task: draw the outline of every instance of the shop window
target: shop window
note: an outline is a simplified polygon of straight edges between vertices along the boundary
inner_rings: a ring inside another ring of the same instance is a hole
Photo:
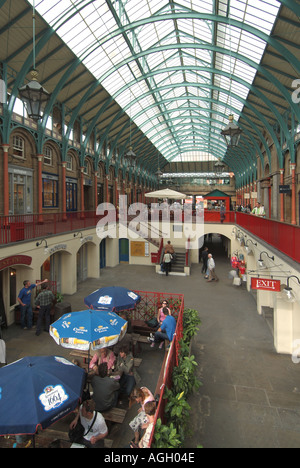
[[[58,207],[58,181],[56,180],[51,180],[44,178],[43,181],[43,208],[54,208]]]
[[[20,158],[25,159],[25,143],[23,138],[19,136],[15,135],[14,137],[13,135],[13,155],[16,157]]]

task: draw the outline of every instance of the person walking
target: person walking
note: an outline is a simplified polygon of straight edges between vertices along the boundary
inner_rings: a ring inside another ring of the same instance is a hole
[[[212,282],[213,280],[218,281],[219,281],[219,279],[216,274],[215,271],[215,262],[213,258],[212,254],[208,254],[208,262],[207,264],[209,273],[209,277],[207,282]]]
[[[17,299],[20,305],[21,313],[21,329],[31,329],[33,324],[33,313],[31,303],[31,295],[32,291],[35,287],[44,283],[48,282],[48,278],[43,281],[39,281],[33,284],[28,280],[23,281],[23,287],[20,291]]]
[[[165,253],[163,259],[164,269],[166,273],[166,275],[167,277],[170,271],[171,271],[171,267],[172,255],[169,253]]]
[[[36,337],[40,335],[42,330],[43,319],[45,318],[45,331],[49,332],[50,322],[50,314],[54,299],[53,292],[49,288],[48,284],[44,283],[41,288],[42,288],[41,292],[38,295],[35,301],[36,308],[39,308],[39,313],[37,323]]]
[[[202,266],[201,273],[205,273],[206,275],[207,270],[208,254],[208,247],[204,247],[204,250],[203,250],[201,255],[203,264]]]

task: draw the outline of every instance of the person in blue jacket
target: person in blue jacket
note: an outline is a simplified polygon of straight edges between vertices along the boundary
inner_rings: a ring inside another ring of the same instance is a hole
[[[162,349],[165,340],[169,340],[171,343],[176,329],[177,324],[175,319],[171,314],[171,310],[165,307],[163,310],[164,315],[166,315],[166,317],[162,323],[160,328],[158,329],[154,335],[154,337],[150,335],[149,341],[151,341],[151,347],[155,347],[155,343],[160,343],[158,348]]]
[[[28,279],[23,282],[23,287],[20,291],[17,299],[20,305],[21,315],[21,329],[31,329],[33,324],[33,313],[31,303],[31,295],[32,291],[35,287],[47,282],[48,282],[48,278],[43,281],[39,281],[32,285]],[[27,321],[27,326],[25,325]]]

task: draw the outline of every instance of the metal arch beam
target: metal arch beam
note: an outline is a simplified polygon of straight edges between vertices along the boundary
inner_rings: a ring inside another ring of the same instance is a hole
[[[186,9],[184,11],[169,13],[163,13],[159,15],[153,15],[149,18],[143,18],[125,25],[111,32],[100,40],[95,41],[95,43],[91,44],[87,50],[87,55],[96,48],[103,45],[108,41],[117,36],[138,28],[147,24],[159,22],[167,20],[190,19],[195,19],[230,25],[247,32],[260,39],[273,47],[276,51],[281,53],[283,59],[287,61],[294,67],[296,72],[300,74],[300,64],[296,57],[276,39],[269,35],[246,23],[230,18],[214,14],[206,13],[200,13]],[[93,49],[90,52],[89,49]]]
[[[300,18],[300,5],[293,0],[278,0],[280,3],[292,11]]]
[[[273,129],[269,124],[264,118],[259,118],[265,125],[268,129],[270,133],[274,138],[274,143],[276,144],[277,139]],[[257,128],[256,132],[259,136],[260,140],[264,143],[265,148],[268,153],[270,160],[271,156],[269,152],[268,146],[261,132]],[[208,98],[202,98],[202,101],[212,102],[216,104],[222,105],[227,108],[230,107],[238,113],[235,108],[224,104],[212,99]],[[250,105],[248,101],[246,101],[238,96],[234,95],[232,96],[244,103],[246,107],[249,107],[255,114],[255,110],[252,109],[252,105]],[[143,112],[151,109],[154,105],[152,104],[137,114],[134,118],[136,118]],[[243,113],[243,119],[248,120],[252,127],[254,126]],[[177,98],[177,100],[186,100],[186,96],[181,96],[183,97]],[[190,96],[190,100],[198,100],[198,97],[194,96],[194,97]],[[173,102],[173,98],[169,98],[166,102]],[[141,127],[148,122],[144,122],[146,123],[141,124],[139,128],[143,128]],[[220,88],[215,87],[213,88],[217,90],[221,90]],[[230,91],[222,90],[226,94]],[[217,111],[213,110],[212,112],[217,114]],[[181,86],[180,83],[175,86]],[[143,134],[147,135],[147,131]],[[223,116],[226,117],[225,113]]]
[[[120,111],[119,114],[116,115],[114,119],[111,123],[111,127],[113,125],[114,121],[118,120],[123,111]],[[260,139],[264,142],[267,152],[269,150],[267,145],[262,135],[260,135]],[[140,99],[140,97],[135,100],[132,101],[126,108],[126,106],[122,109],[124,110],[135,102]],[[109,130],[108,128],[103,136],[103,139],[107,139],[106,138],[108,134]],[[129,124],[128,121],[124,126],[124,128],[127,128]],[[269,128],[271,135],[273,131],[273,130],[271,127]],[[147,94],[151,94],[151,92],[149,92],[147,93],[145,93],[142,97],[146,96],[144,95]],[[121,131],[118,136],[119,137],[123,132]],[[256,111],[254,108],[253,112],[255,113]],[[199,99],[195,97],[194,97],[194,99]],[[169,101],[173,101],[171,98]],[[208,100],[209,103],[212,100]],[[276,141],[278,140],[274,140],[276,145]],[[140,126],[139,129],[143,126]],[[266,124],[267,125],[268,125],[267,121]],[[181,86],[181,83],[180,85],[177,86]],[[236,109],[233,110],[237,111]],[[183,99],[185,99],[184,96]],[[246,102],[245,100],[244,104]],[[147,122],[148,121],[144,122],[147,123]],[[92,126],[89,127],[92,128]]]
[[[249,26],[231,19],[229,20],[223,17],[211,17],[211,15],[205,15],[204,14],[205,18],[204,18],[202,14],[194,13],[190,17],[195,18],[201,19],[205,19],[213,21],[231,24],[244,30],[248,30],[252,33],[259,37],[263,34],[264,36],[264,40],[269,43],[268,36],[258,31],[254,28],[250,27],[250,31],[248,26]],[[142,20],[125,26],[125,30],[129,30],[133,29],[139,25],[149,23],[149,20]],[[160,21],[163,19],[168,19],[164,16],[162,17],[152,17],[151,22]],[[122,30],[118,29],[116,35],[123,34],[123,27]],[[217,51],[221,52],[219,53],[224,53],[224,49],[220,48],[222,49]],[[162,47],[164,48],[160,48],[160,50],[165,50],[166,46]],[[177,47],[174,47],[178,50],[179,47],[177,43]],[[137,56],[133,56],[132,59],[137,58]],[[254,63],[254,68],[259,69],[255,65]],[[175,13],[176,17],[178,16],[178,13]],[[183,15],[179,14],[179,18]],[[174,14],[170,16],[174,17]],[[145,52],[149,54],[149,51]],[[184,47],[187,45],[185,43]],[[182,49],[182,44],[181,47]],[[286,59],[286,54],[285,57]]]
[[[266,103],[266,105],[273,109],[273,111],[276,115],[276,110],[273,105],[271,101],[262,94],[260,90],[255,87],[250,85],[239,77],[234,77],[236,81],[245,86],[249,88],[249,89],[263,99]],[[275,134],[270,126],[269,130],[271,134],[275,144],[277,147],[277,153],[281,158],[281,149],[279,145]],[[223,76],[230,77],[229,73],[220,70],[214,69],[207,69],[213,73],[215,72]],[[164,71],[168,72],[173,70],[176,71],[181,71],[181,69],[190,69],[186,66],[184,67],[167,67]],[[194,71],[206,71],[206,67],[202,67],[196,66]],[[142,81],[144,77],[141,77],[134,82],[128,83],[128,87],[129,87],[136,82]],[[160,74],[162,70],[155,70],[151,72],[151,75]],[[122,109],[127,110],[136,100],[134,100]],[[285,125],[285,123],[282,119],[281,114],[277,113],[278,117],[280,117],[280,122],[278,123]],[[125,88],[123,86],[115,96],[124,92]],[[267,151],[269,150],[268,146],[265,141],[263,137],[260,138],[264,141],[264,145]],[[255,112],[260,121],[261,120],[260,115],[262,114],[257,114],[257,110]],[[91,125],[90,128],[92,132],[93,125]],[[146,95],[144,93],[143,97]],[[99,113],[101,113],[101,108]],[[151,92],[148,93],[151,94]]]
[[[278,89],[282,91],[282,93],[292,108],[295,110],[295,105],[292,101],[291,97],[288,92],[281,84],[278,80],[271,76],[269,72],[265,70],[264,71],[260,65],[259,70],[268,77],[268,75],[270,80],[274,85],[276,80]],[[256,68],[254,63],[250,60],[244,57],[244,61],[254,68]],[[132,57],[126,61],[124,61],[120,64],[116,67],[118,68],[124,65],[124,62],[129,62],[135,58]],[[151,53],[154,53],[155,50],[165,50],[166,46],[163,48],[151,49]],[[300,121],[300,109],[298,108],[295,112]],[[289,144],[291,155],[293,152],[292,143],[290,140]],[[167,48],[179,48],[178,43],[176,46],[172,44]],[[243,60],[240,55],[240,54],[234,54],[236,58]],[[217,48],[217,51],[221,53],[224,51],[222,48]],[[149,53],[149,51],[141,53],[137,55],[145,55]],[[188,46],[187,44],[181,44],[180,47],[184,48]],[[196,46],[192,43],[189,48],[193,48]],[[214,48],[214,46],[206,46],[210,48]],[[201,48],[203,48],[202,46],[201,44]],[[271,132],[272,134],[272,129]]]
[[[114,67],[114,71],[142,56],[146,56],[150,54],[154,54],[156,52],[160,52],[164,50],[177,49],[193,48],[200,49],[210,49],[221,54],[229,55],[229,52],[225,49],[209,44],[205,45],[199,44],[167,44],[162,47],[158,47],[152,48],[137,54],[136,55],[124,60]],[[271,83],[280,91],[282,95],[286,100],[295,114],[300,120],[300,111],[299,107],[293,102],[291,97],[287,89],[281,84],[279,80],[275,77],[267,70],[263,66],[255,64],[252,60],[234,52],[230,53],[237,59],[242,61],[246,63],[253,68],[257,70],[268,78]],[[112,68],[103,75],[102,79],[104,79],[111,75],[113,71]]]
[[[218,124],[217,126],[209,125],[205,124],[204,129],[215,128],[219,133],[220,129],[218,125],[221,123],[217,120],[210,117],[204,116],[199,116],[199,118],[202,122],[201,123],[205,120],[210,123],[214,123]],[[196,135],[198,132],[198,137],[202,138],[206,143],[206,151],[212,152],[212,149],[209,148],[209,145],[212,141],[207,136],[207,142],[205,139],[205,135],[201,134],[196,130]],[[214,133],[211,137],[216,141],[218,150],[219,150],[220,146],[220,138],[218,134]],[[185,123],[177,125],[179,128],[178,133],[180,133],[181,129],[186,126],[190,126],[190,123]],[[262,160],[263,157],[260,149],[256,141],[254,145]],[[252,136],[249,131],[245,128],[245,133],[251,138]],[[224,157],[226,153],[220,153],[220,157]],[[221,112],[214,112],[219,115],[224,116]],[[172,157],[167,161],[171,162],[173,158]],[[182,119],[179,115],[176,119]],[[226,148],[225,143],[224,145],[224,151]],[[217,150],[214,146],[213,151]],[[189,138],[189,135],[184,134]],[[254,151],[250,149],[251,153]],[[203,129],[203,124],[202,127]]]
[[[230,24],[233,24],[232,20],[230,20]],[[223,22],[224,22],[224,18],[222,17]],[[179,48],[177,47],[176,47],[177,49]],[[88,3],[90,3],[89,1]],[[84,6],[86,6],[85,4]],[[75,13],[74,12],[74,14],[75,14]],[[160,21],[160,18],[159,19]],[[211,19],[211,18],[210,17],[210,19]],[[215,19],[215,21],[216,21],[216,20]],[[226,22],[226,21],[225,20],[225,22]],[[244,29],[244,28],[243,27],[243,29]],[[165,50],[165,47],[164,48]]]

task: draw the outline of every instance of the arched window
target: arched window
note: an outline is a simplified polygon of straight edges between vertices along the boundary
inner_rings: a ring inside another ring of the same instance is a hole
[[[51,147],[47,145],[44,149],[44,164],[47,165],[52,166],[53,164],[53,154],[52,149]]]
[[[13,138],[13,155],[16,157],[20,158],[25,159],[25,142],[23,138],[17,135],[14,135]]]
[[[73,159],[72,155],[68,154],[67,155],[67,170],[72,171],[73,169]]]

